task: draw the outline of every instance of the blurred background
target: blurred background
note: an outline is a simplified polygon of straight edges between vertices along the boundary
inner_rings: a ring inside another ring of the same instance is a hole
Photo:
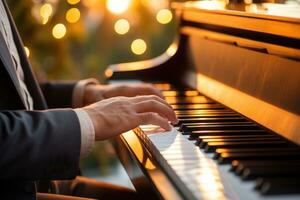
[[[148,59],[159,55],[164,52],[172,41],[176,33],[176,20],[173,12],[169,9],[170,1],[166,0],[7,0],[10,8],[23,41],[27,55],[39,80],[72,79],[80,79],[90,77],[95,77],[105,84],[104,71],[109,64]],[[82,160],[82,167],[84,175],[111,182],[129,186],[131,185],[129,180],[118,160],[109,142],[97,142],[93,151],[89,156]]]

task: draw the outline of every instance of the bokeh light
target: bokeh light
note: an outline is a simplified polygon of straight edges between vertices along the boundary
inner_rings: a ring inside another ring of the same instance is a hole
[[[147,49],[147,45],[145,41],[141,39],[138,39],[134,40],[131,44],[131,49],[134,54],[139,55],[143,55],[141,54],[145,53],[146,49]]]
[[[168,9],[162,9],[157,13],[156,17],[157,21],[162,24],[166,24],[170,22],[171,21],[173,16],[172,17],[172,12]]]
[[[30,55],[30,51],[28,47],[24,46],[25,53],[28,58]]]
[[[111,12],[115,14],[121,14],[128,10],[129,6],[130,6],[131,0],[107,0],[106,5],[107,9]]]
[[[46,3],[42,5],[40,9],[40,15],[42,20],[42,24],[46,24],[48,22],[49,18],[52,14],[53,10],[52,5],[48,3]]]
[[[120,19],[115,23],[114,28],[115,32],[121,35],[122,35],[126,34],[129,30],[130,29],[130,25],[128,21],[125,19]]]
[[[58,23],[60,24],[57,24],[53,27],[52,32],[53,37],[57,39],[60,39],[64,37],[66,33],[66,28],[64,24]]]
[[[76,23],[80,18],[80,13],[79,9],[75,8],[72,8],[68,10],[66,14],[66,20],[70,23]]]
[[[72,5],[74,5],[80,2],[80,0],[67,0],[68,3]]]

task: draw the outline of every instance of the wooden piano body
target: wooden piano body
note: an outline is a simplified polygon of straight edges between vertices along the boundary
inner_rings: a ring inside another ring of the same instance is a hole
[[[292,7],[287,5],[269,4],[258,5],[254,4],[248,5],[225,4],[219,1],[203,1],[199,2],[175,3],[171,4],[181,22],[178,29],[178,36],[164,54],[150,60],[131,63],[124,63],[109,66],[106,72],[110,80],[139,80],[153,82],[166,82],[174,85],[194,88],[203,94],[263,126],[267,129],[280,135],[295,143],[300,145],[300,10],[299,6]],[[190,189],[164,160],[160,153],[146,136],[137,129],[126,133],[112,141],[137,191],[147,199],[210,199],[193,195]],[[236,199],[248,199],[237,191]],[[283,196],[271,197],[267,199],[279,199]],[[290,198],[298,199],[300,195],[295,195]],[[260,198],[264,199],[263,195],[254,197]],[[255,193],[254,189],[248,192]]]

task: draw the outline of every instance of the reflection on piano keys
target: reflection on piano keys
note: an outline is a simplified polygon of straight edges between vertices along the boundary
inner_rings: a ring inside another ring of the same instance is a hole
[[[211,131],[211,127],[203,126],[199,126],[195,128],[195,132],[199,130],[199,135],[191,137],[192,132],[189,130],[182,129],[182,125],[195,124],[201,125],[202,122],[196,122],[190,121],[183,123],[186,119],[190,120],[197,119],[206,119],[201,117],[193,118],[181,118],[172,131],[168,132],[164,132],[161,128],[151,125],[146,125],[142,126],[135,131],[142,141],[149,145],[147,149],[155,155],[159,155],[154,151],[158,150],[162,158],[160,162],[165,162],[174,170],[176,174],[187,188],[192,192],[195,199],[265,199],[259,194],[280,194],[279,198],[298,199],[300,195],[290,195],[294,193],[300,193],[300,188],[292,187],[292,183],[287,186],[280,187],[280,191],[276,189],[280,183],[279,180],[283,183],[291,181],[297,182],[294,177],[300,175],[299,167],[300,157],[300,147],[290,142],[278,135],[267,130],[259,126],[240,115],[235,113],[239,117],[233,118],[224,117],[217,112],[218,117],[205,118],[212,119],[208,123],[218,131]],[[257,183],[246,183],[246,188],[242,182],[240,187],[237,182],[240,180],[232,180],[235,174],[239,176],[241,180],[254,180],[258,179]],[[257,130],[253,132],[251,127],[244,127],[239,123],[241,118],[246,123],[257,125]],[[224,127],[219,128],[219,125],[228,125],[228,118],[231,123],[235,123],[237,127],[231,128],[224,132]],[[194,115],[193,109],[186,108],[191,111],[190,115]],[[219,119],[226,119],[226,121],[219,121]],[[252,184],[252,189],[249,190],[250,184]],[[223,108],[230,111],[231,110],[223,106]],[[206,110],[201,109],[205,115]],[[181,92],[173,93],[174,96]],[[258,192],[253,192],[254,187]],[[199,93],[197,97],[203,97]],[[209,112],[217,109],[212,108]],[[215,102],[209,100],[210,104]],[[171,103],[171,105],[176,105],[176,103]],[[231,172],[229,175],[229,168]]]
[[[172,5],[180,21],[178,37],[165,53],[151,60],[113,65],[108,68],[110,79],[115,81],[124,80],[138,80],[151,82],[161,90],[166,100],[173,108],[180,122],[170,132],[166,132],[158,127],[150,125],[141,126],[113,140],[114,145],[137,191],[146,199],[199,199],[208,200],[213,199],[254,200],[295,200],[300,198],[300,76],[300,7],[295,0],[294,5],[265,3],[261,4],[253,4],[249,0],[239,4],[229,1],[203,1],[199,2],[173,3]]]

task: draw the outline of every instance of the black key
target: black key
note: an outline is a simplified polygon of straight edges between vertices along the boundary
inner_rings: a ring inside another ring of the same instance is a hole
[[[240,149],[217,149],[215,152],[214,158],[217,159],[219,158],[220,154],[225,153],[245,153],[266,152],[275,152],[273,153],[280,152],[284,152],[299,151],[299,148],[292,148],[288,147],[286,148],[258,148]],[[279,138],[278,136],[277,138]]]
[[[294,151],[296,152],[275,152],[277,153],[271,152],[263,152],[257,153],[259,152],[251,153],[223,153],[219,156],[218,161],[218,162],[222,164],[229,163],[234,160],[263,160],[286,159],[299,159],[300,157],[300,152],[298,151]],[[267,141],[264,143],[274,143],[274,145],[275,145],[282,141]]]
[[[216,114],[212,113],[203,113],[201,114],[178,114],[177,117],[179,119],[185,119],[189,120],[187,119],[198,118],[240,118],[240,115],[231,113]]]
[[[199,114],[201,115],[208,114],[206,115],[211,114],[219,115],[228,114],[237,114],[233,112],[234,111],[224,109],[216,110],[211,110],[207,109],[205,110],[175,110],[176,115],[199,115]]]
[[[268,137],[279,137],[277,136],[273,134],[273,135],[266,132],[266,134],[247,135],[222,135],[206,136],[199,136],[197,139],[198,142],[200,142],[204,139],[230,139],[247,138],[259,138],[263,137],[261,138]]]
[[[259,177],[299,177],[300,175],[299,165],[297,166],[286,166],[286,168],[282,166],[258,166],[247,168],[244,169],[241,174],[243,180],[251,180],[255,179]]]
[[[300,180],[298,177],[294,178],[289,178],[262,178],[257,180],[256,184],[255,189],[259,190],[263,195],[269,195],[288,194],[296,194],[300,193],[300,189],[299,184],[300,186]]]
[[[190,139],[196,139],[200,136],[209,136],[222,135],[227,136],[244,135],[252,135],[263,134],[267,134],[269,133],[264,130],[212,130],[208,131],[194,131],[183,133],[184,134],[190,134]]]
[[[238,125],[240,125],[245,126],[243,125],[258,126],[252,122],[247,121],[237,122],[219,122],[207,121],[209,122],[188,123],[184,123],[180,125],[179,131],[189,131],[198,130],[198,127],[204,128],[202,127],[208,126],[209,128],[208,130],[212,129],[211,128],[211,126],[231,126],[231,125],[235,127]]]
[[[261,128],[257,125],[253,123],[249,122],[240,123],[236,122],[238,123],[226,124],[221,124],[215,125],[217,124],[211,125],[207,124],[199,125],[193,125],[181,126],[181,129],[180,127],[179,131],[188,132],[200,130],[199,131],[218,130],[257,130]]]
[[[256,141],[269,141],[280,140],[282,139],[278,137],[274,137],[274,136],[272,137],[256,138],[239,138],[231,139],[233,138],[225,139],[203,139],[202,142],[199,143],[199,147],[201,148],[205,148],[208,143],[211,142],[239,142]],[[227,151],[226,153],[228,153]]]
[[[300,165],[300,160],[283,160],[285,161],[279,160],[233,160],[231,164],[231,171],[243,170],[247,167],[258,166],[268,166],[285,165]],[[296,149],[294,150],[298,150],[298,148],[295,148]],[[286,148],[282,148],[280,149],[284,149]],[[293,148],[291,148],[291,149],[295,149]],[[289,149],[288,147],[287,149]]]
[[[209,142],[206,147],[205,150],[207,152],[214,152],[216,149],[221,148],[251,148],[270,147],[279,147],[288,146],[289,143],[286,141],[281,140],[279,141],[262,141],[240,142]],[[227,155],[226,157],[228,157]],[[225,158],[225,155],[224,156]]]
[[[172,107],[175,111],[178,110],[207,110],[205,109],[211,110],[215,109],[218,110],[226,109],[225,107],[219,104],[194,104],[178,105],[173,105],[175,104],[171,105]]]
[[[213,117],[208,118],[204,117],[199,117],[197,118],[180,119],[179,120],[178,125],[191,123],[195,123],[212,122],[242,122],[246,121],[246,119],[241,117],[229,117],[225,118]]]
[[[275,160],[278,162],[276,162],[272,160],[271,162],[267,160],[263,160],[263,162],[261,163],[256,163],[259,161],[253,161],[254,163],[243,164],[243,163],[238,164],[238,165],[235,169],[235,174],[240,175],[244,172],[245,169],[255,167],[270,167],[279,166],[287,169],[287,168],[291,166],[295,166],[300,167],[300,162],[297,161],[299,160],[289,160],[283,159],[285,160]],[[247,161],[250,162],[250,160]],[[275,151],[274,153],[276,153]]]

